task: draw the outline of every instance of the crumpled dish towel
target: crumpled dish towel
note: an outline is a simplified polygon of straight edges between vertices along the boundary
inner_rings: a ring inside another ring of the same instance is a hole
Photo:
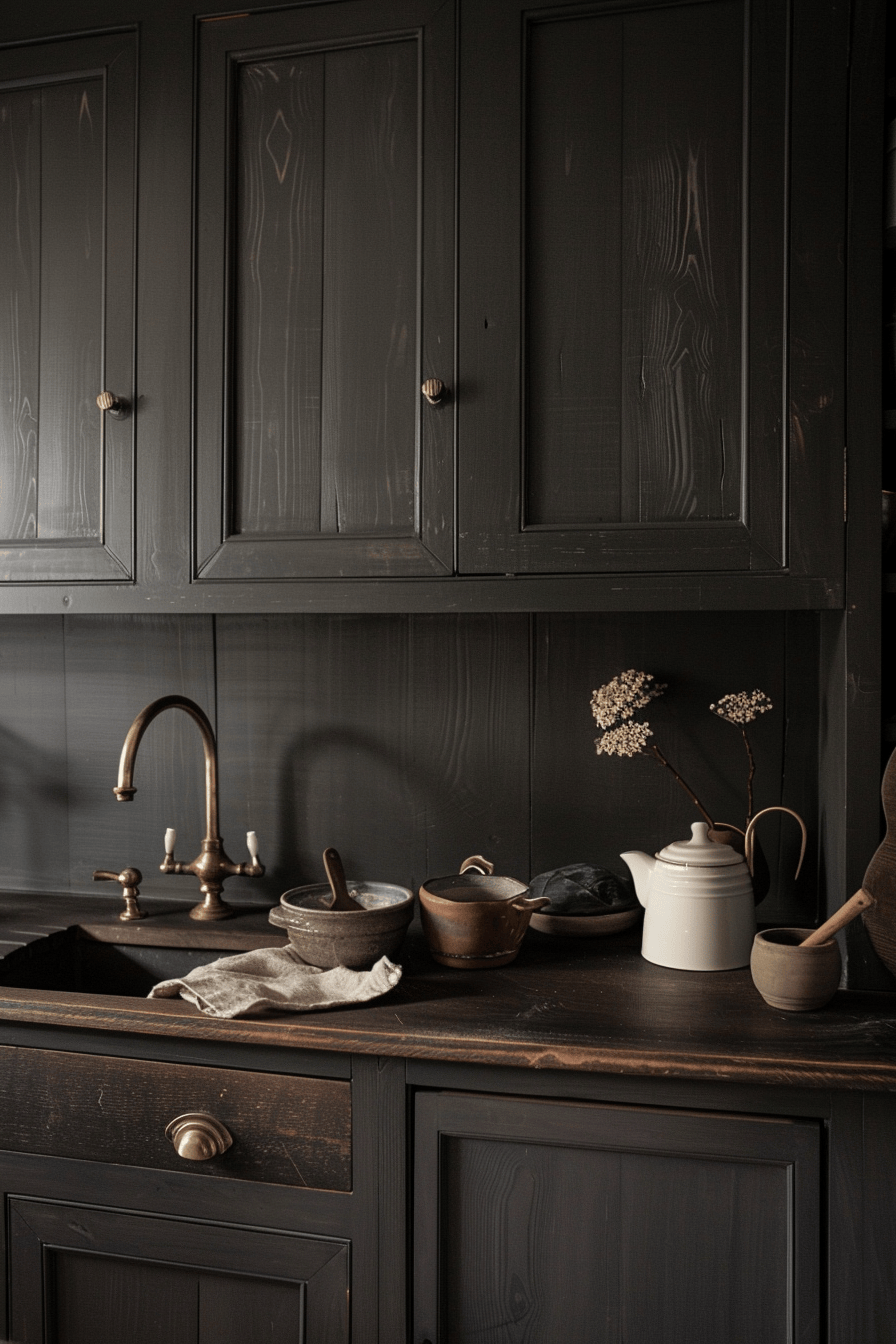
[[[197,1006],[206,1015],[219,1018],[233,1018],[263,1009],[286,1011],[305,1011],[369,1000],[386,993],[399,982],[403,970],[384,956],[369,970],[359,971],[341,967],[324,970],[305,963],[290,946],[280,948],[264,948],[220,959],[191,971],[183,977],[160,982],[148,993],[150,998],[181,997]]]

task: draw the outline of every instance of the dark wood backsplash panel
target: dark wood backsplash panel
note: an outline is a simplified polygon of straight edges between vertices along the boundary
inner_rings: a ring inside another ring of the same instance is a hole
[[[63,617],[7,617],[0,619],[0,826],[2,830],[2,885],[8,889],[37,890],[67,889],[68,883],[68,792],[64,687]]]
[[[650,851],[686,835],[697,814],[668,772],[646,758],[596,757],[589,701],[593,688],[629,666],[651,671],[670,688],[646,713],[659,745],[720,820],[743,824],[746,759],[740,733],[707,710],[725,692],[762,688],[775,707],[753,725],[756,808],[782,802],[803,813],[811,831],[805,872],[794,888],[797,827],[766,822],[760,837],[777,882],[762,912],[769,921],[814,916],[818,873],[818,621],[812,613],[677,614],[145,617],[10,618],[0,628],[0,718],[6,749],[2,754],[4,851],[1,883],[5,888],[93,891],[92,869],[134,864],[144,871],[144,889],[191,899],[195,882],[159,875],[165,827],[177,826],[179,857],[193,858],[203,834],[203,775],[200,736],[185,715],[169,711],[149,728],[136,761],[134,803],[119,805],[112,796],[122,742],[135,713],[156,696],[178,691],[200,702],[216,725],[220,749],[221,829],[231,858],[243,858],[246,829],[258,831],[266,877],[230,881],[231,897],[272,902],[288,887],[323,879],[321,852],[328,843],[340,848],[349,874],[410,884],[454,870],[466,855],[481,850],[504,872],[522,877],[583,858],[625,871],[618,854],[629,847]]]
[[[708,705],[729,692],[761,688],[771,699],[775,709],[755,721],[749,732],[757,765],[754,783],[755,810],[783,802],[803,813],[812,833],[806,866],[795,891],[791,878],[796,866],[798,834],[795,822],[782,829],[773,817],[762,824],[760,839],[777,880],[761,912],[771,922],[797,907],[814,914],[817,830],[817,691],[811,665],[818,648],[814,619],[781,613],[705,614],[686,621],[672,614],[579,617],[559,615],[538,617],[534,667],[532,830],[532,873],[581,859],[626,872],[619,852],[633,848],[652,853],[674,839],[686,838],[698,814],[670,773],[646,757],[597,756],[593,744],[598,731],[589,706],[592,690],[629,666],[653,673],[669,689],[640,715],[652,725],[656,745],[685,778],[715,819],[744,827],[747,759],[740,732],[709,712]],[[785,685],[785,668],[794,674]]]
[[[222,827],[227,837],[255,824],[268,870],[262,885],[273,900],[287,887],[324,879],[320,855],[326,844],[337,845],[349,874],[416,885],[427,876],[452,872],[469,853],[484,849],[503,871],[523,872],[528,864],[528,618],[518,616],[422,617],[297,617],[217,618],[217,664],[221,742],[233,744],[222,770]]]

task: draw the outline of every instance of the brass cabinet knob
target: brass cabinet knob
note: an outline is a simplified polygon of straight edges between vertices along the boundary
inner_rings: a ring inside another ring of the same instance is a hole
[[[97,396],[96,401],[99,409],[117,419],[125,419],[130,412],[130,403],[125,399],[117,396],[108,390],[104,390]]]
[[[208,1113],[184,1113],[168,1123],[165,1132],[179,1156],[189,1161],[204,1161],[220,1155],[232,1145],[232,1138],[225,1126]]]
[[[444,399],[447,389],[443,382],[437,378],[429,378],[422,385],[421,391],[428,402],[432,405],[437,405]]]

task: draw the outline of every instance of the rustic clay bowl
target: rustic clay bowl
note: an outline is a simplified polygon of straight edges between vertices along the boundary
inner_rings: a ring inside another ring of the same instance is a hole
[[[547,897],[530,898],[527,884],[511,878],[468,872],[428,880],[419,889],[422,923],[432,957],[441,964],[459,969],[484,969],[506,965],[516,957],[533,912],[551,903]]]
[[[831,999],[839,985],[841,972],[841,956],[838,944],[832,939],[818,946],[804,947],[798,945],[814,930],[795,928],[778,928],[756,933],[749,964],[756,989],[771,1006],[789,1011],[808,1011],[822,1007]]]
[[[382,956],[393,958],[398,951],[413,915],[414,894],[408,889],[392,884],[348,881],[348,891],[363,908],[356,911],[335,911],[328,908],[333,896],[327,883],[313,884],[291,889],[281,896],[280,905],[269,912],[269,921],[277,927],[285,929],[292,945],[301,957],[311,965],[327,969],[342,966],[358,969],[372,966]]]

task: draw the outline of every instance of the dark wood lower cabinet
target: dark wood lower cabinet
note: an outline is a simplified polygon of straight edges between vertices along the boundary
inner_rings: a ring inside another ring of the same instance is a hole
[[[436,1093],[418,1095],[416,1106],[415,1257],[415,1344],[534,1344],[541,1341],[648,1344],[809,1344],[819,1340],[819,1221],[821,1126],[813,1121]]]
[[[62,1344],[215,1344],[344,1344],[348,1339],[348,1285],[349,1253],[348,1242],[221,1225],[14,1196],[8,1199],[11,1337],[26,1344],[55,1340]]]

